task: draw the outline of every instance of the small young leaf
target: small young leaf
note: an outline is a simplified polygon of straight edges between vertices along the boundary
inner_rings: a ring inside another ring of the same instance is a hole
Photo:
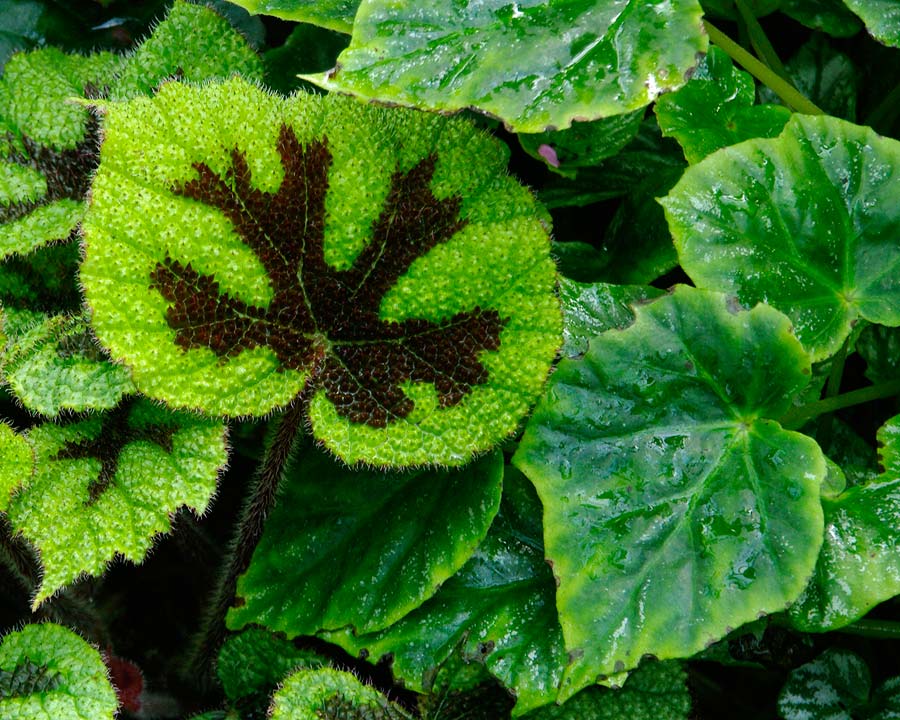
[[[663,135],[676,138],[683,148],[688,162],[695,163],[718,149],[755,137],[774,137],[781,132],[791,113],[787,108],[776,105],[755,105],[755,85],[750,75],[735,68],[727,54],[717,47],[711,47],[687,84],[674,92],[661,96],[654,107]]]
[[[364,685],[351,673],[325,668],[317,670],[301,670],[288,677],[273,698],[270,720],[411,720],[411,716],[371,687]]]
[[[244,602],[230,611],[227,624],[234,629],[252,622],[293,637],[352,626],[362,632],[378,631],[398,620],[433,595],[439,586],[465,563],[486,534],[499,506],[502,480],[502,457],[496,452],[455,471],[378,472],[369,470],[353,471],[324,453],[310,451],[297,463],[270,517],[246,574],[238,581],[237,594]]]
[[[900,142],[878,136],[869,129],[829,117],[793,115],[779,138],[752,140],[719,151],[689,169],[663,203],[683,268],[699,287],[734,293],[747,307],[762,300],[790,316],[798,338],[817,361],[838,351],[858,318],[893,326],[900,325],[900,246],[895,240],[900,214]]]
[[[830,648],[813,661],[802,666],[791,672],[778,698],[778,711],[783,720],[853,720],[873,717],[865,711],[871,687],[871,675],[865,662],[857,655],[849,650]],[[888,720],[889,716],[885,716],[882,720]]]
[[[30,480],[34,467],[34,454],[28,442],[5,423],[0,422],[0,512],[5,512],[9,504],[11,493]]]
[[[18,720],[113,720],[118,707],[116,694],[108,678],[106,668],[98,652],[76,634],[58,625],[45,623],[37,625],[27,625],[19,631],[7,634],[0,643],[0,717]]]
[[[395,4],[363,0],[355,19],[350,47],[340,55],[335,70],[307,78],[327,89],[356,94],[364,98],[445,111],[472,107],[500,118],[515,132],[535,133],[568,128],[575,119],[592,120],[633,111],[649,104],[661,93],[682,85],[685,73],[696,64],[696,53],[705,51],[708,39],[702,31],[700,4],[695,0],[675,0],[665,3],[629,3],[625,9],[619,0],[544,0],[519,4],[500,0],[475,3],[459,3],[448,0]]]
[[[863,20],[869,33],[880,42],[886,45],[894,47],[900,47],[900,5],[894,0],[844,0],[845,4]]]
[[[533,415],[513,461],[535,484],[543,502],[547,553],[559,582],[557,601],[567,649],[572,657],[561,694],[562,699],[599,677],[635,667],[645,653],[662,659],[688,656],[761,613],[781,610],[801,593],[813,569],[822,539],[822,512],[818,494],[826,471],[825,459],[814,440],[782,429],[775,421],[809,380],[809,359],[792,334],[788,319],[766,305],[735,313],[723,296],[679,285],[674,294],[635,308],[636,322],[624,330],[611,330],[593,338],[582,360],[561,360],[547,393]]]
[[[102,164],[94,180],[91,210],[85,223],[86,257],[80,272],[97,335],[113,356],[130,366],[138,389],[173,406],[199,408],[216,415],[262,415],[304,393],[314,436],[348,463],[366,462],[377,465],[461,464],[513,432],[542,387],[559,343],[561,321],[544,215],[526,189],[505,175],[504,149],[467,122],[412,111],[365,106],[351,99],[298,94],[283,100],[235,79],[199,89],[167,84],[154,99],[109,106]]]
[[[202,514],[215,491],[217,476],[226,459],[223,425],[188,414],[173,414],[145,400],[126,400],[118,408],[72,424],[46,424],[33,428],[26,434],[36,453],[35,477],[14,496],[8,512],[12,526],[37,547],[45,571],[34,601],[35,606],[83,574],[99,575],[117,553],[134,562],[141,562],[156,536],[170,529],[170,515],[183,504]]]

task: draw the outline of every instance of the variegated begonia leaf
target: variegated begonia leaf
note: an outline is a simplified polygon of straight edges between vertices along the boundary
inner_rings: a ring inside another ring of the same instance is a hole
[[[306,78],[327,89],[355,94],[359,97],[441,111],[473,108],[500,118],[514,132],[535,133],[568,128],[574,120],[591,120],[634,111],[651,103],[660,93],[679,87],[709,41],[702,29],[700,4],[695,0],[671,0],[665,3],[623,2],[619,0],[530,0],[524,3],[499,0],[463,4],[452,0],[404,0],[387,4],[381,0],[362,0],[354,22],[351,42],[331,72]]]
[[[813,578],[802,596],[790,609],[789,615],[793,624],[804,631],[821,632],[840,628],[860,618],[874,606],[900,593],[900,415],[887,422],[878,432],[883,473],[860,484],[852,484],[835,498],[822,497],[825,516],[825,537]]]
[[[49,417],[54,417],[63,411],[105,410],[115,407],[124,395],[135,392],[128,368],[108,362],[83,318],[78,316],[56,315],[27,330],[8,350],[2,366],[3,374],[13,394],[28,409]]]
[[[528,191],[505,173],[506,150],[467,121],[414,111],[367,106],[347,97],[298,94],[284,99],[238,79],[197,88],[170,83],[154,99],[107,106],[106,137],[85,224],[86,256],[80,271],[96,334],[113,356],[130,366],[138,389],[169,404],[232,416],[262,415],[302,394],[315,437],[346,462],[379,465],[461,464],[513,432],[541,389],[560,341],[561,321],[545,215]]]
[[[137,563],[143,559],[158,534],[169,531],[171,514],[184,504],[200,514],[205,511],[215,491],[218,474],[226,461],[225,434],[223,424],[186,413],[173,413],[149,401],[126,399],[116,409],[59,425],[48,423],[33,428],[26,433],[36,455],[35,474],[13,498],[8,511],[11,525],[37,548],[43,568],[42,580],[33,602],[35,606],[83,574],[99,575],[116,554]]]
[[[900,47],[900,5],[894,0],[844,0],[845,5],[861,18],[870,34],[881,43],[894,47]]]
[[[671,295],[634,308],[636,321],[625,330],[611,330],[592,338],[582,359],[561,361],[529,423],[513,461],[536,485],[543,503],[546,552],[558,581],[557,606],[571,664],[567,667],[561,693],[563,699],[595,679],[635,667],[646,653],[661,659],[687,657],[759,614],[781,610],[801,594],[813,570],[822,540],[823,517],[819,496],[827,465],[819,446],[809,437],[782,429],[776,421],[809,381],[810,363],[785,316],[765,304],[740,312],[721,295],[679,285]]]
[[[299,670],[288,677],[273,697],[270,720],[412,720],[412,716],[397,705],[389,701],[373,687],[363,684],[352,673],[326,668],[315,670]]]
[[[764,301],[791,317],[798,338],[816,360],[825,359],[838,350],[858,318],[892,326],[900,325],[900,243],[896,242],[900,216],[900,142],[879,136],[869,129],[830,117],[794,115],[778,138],[751,140],[723,149],[689,168],[663,202],[682,266],[697,286],[736,294],[745,306]]]
[[[34,454],[31,447],[24,437],[15,432],[6,422],[0,422],[0,512],[6,512],[11,494],[31,478],[34,468]]]
[[[756,88],[753,79],[749,74],[735,68],[727,54],[717,47],[711,47],[687,84],[674,92],[661,96],[654,107],[663,135],[674,137],[681,145],[689,162],[694,164],[716,150],[755,137],[774,137],[780,133],[791,114],[787,108],[779,105],[755,105]]]
[[[242,601],[228,613],[228,625],[235,629],[253,622],[292,637],[351,626],[364,633],[386,628],[431,597],[444,581],[462,567],[486,535],[499,506],[502,480],[502,458],[497,451],[458,470],[390,472],[351,469],[325,453],[309,451],[296,463],[283,487],[246,573],[238,580],[237,595]]]
[[[0,127],[8,132],[0,138],[0,256],[27,252],[43,244],[69,237],[83,216],[85,196],[98,161],[99,119],[91,110],[70,101],[74,98],[114,97],[119,99],[153,91],[163,80],[173,77],[199,82],[237,72],[261,80],[263,63],[227,21],[209,9],[179,0],[156,30],[132,55],[126,57],[103,52],[87,56],[67,55],[52,47],[15,55],[7,64],[0,82]]]
[[[375,660],[389,654],[394,677],[402,679],[406,687],[419,691],[428,690],[437,669],[461,661],[482,663],[516,698],[514,717],[556,700],[559,682],[567,661],[554,600],[554,583],[550,569],[545,562],[539,524],[540,502],[519,472],[510,467],[504,480],[504,498],[502,508],[484,542],[460,571],[444,583],[434,597],[390,627],[378,633],[357,636],[349,632],[326,634],[327,638],[351,652],[365,655]]]
[[[25,625],[21,630],[9,633],[0,640],[0,717],[16,720],[113,720],[118,710],[118,701],[99,652],[72,631],[55,624],[45,623]]]
[[[293,21],[312,24],[345,33],[350,33],[361,0],[231,0],[253,14],[265,14]]]

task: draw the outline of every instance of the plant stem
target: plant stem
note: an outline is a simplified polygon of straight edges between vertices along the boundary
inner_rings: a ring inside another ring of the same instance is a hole
[[[736,6],[745,25],[752,45],[760,59],[772,70],[784,79],[788,79],[788,75],[775,50],[758,20],[748,7],[745,0],[736,0]]]
[[[836,632],[880,639],[887,639],[896,640],[900,639],[900,622],[885,620],[861,619],[847,626],[837,629]]]
[[[890,397],[900,394],[900,379],[870,386],[831,397],[827,397],[790,410],[781,417],[779,422],[786,429],[798,429],[811,420],[821,415],[874,400]]]
[[[244,504],[235,534],[226,553],[219,581],[186,664],[186,677],[192,684],[207,687],[212,680],[212,670],[217,653],[226,636],[225,617],[235,595],[238,577],[248,568],[254,550],[262,534],[265,519],[274,505],[279,486],[302,435],[304,401],[298,397],[283,413],[272,433],[254,483]]]
[[[788,105],[797,112],[813,115],[825,114],[824,112],[802,94],[787,81],[710,23],[704,20],[706,30],[711,40],[734,60],[775,93]]]

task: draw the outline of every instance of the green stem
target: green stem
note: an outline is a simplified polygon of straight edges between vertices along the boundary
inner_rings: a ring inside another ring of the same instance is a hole
[[[900,114],[900,83],[891,92],[887,94],[871,113],[867,117],[864,124],[868,125],[880,132],[887,132],[892,124]]]
[[[891,397],[900,394],[900,380],[894,380],[834,396],[824,398],[790,410],[778,421],[785,429],[798,429],[811,420],[821,415],[849,407],[879,399]]]
[[[744,0],[736,0],[736,6],[747,29],[751,44],[759,57],[767,66],[784,79],[788,78],[786,70],[757,18],[750,10]]]
[[[900,640],[900,622],[894,621],[870,619],[861,619],[847,626],[838,629],[837,632],[873,638],[881,639]]]
[[[710,23],[704,20],[706,30],[711,40],[734,60],[775,93],[788,105],[797,112],[813,115],[820,115],[825,113],[784,79],[758,59]]]

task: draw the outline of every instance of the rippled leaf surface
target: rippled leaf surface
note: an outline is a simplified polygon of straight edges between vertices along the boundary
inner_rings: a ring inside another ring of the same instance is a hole
[[[862,19],[869,33],[883,44],[895,47],[900,47],[900,5],[894,0],[844,0],[845,4]]]
[[[326,454],[309,451],[292,471],[266,527],[248,570],[238,581],[237,594],[244,601],[229,612],[228,623],[232,628],[254,623],[295,636],[352,626],[363,632],[383,629],[417,607],[464,564],[486,534],[499,506],[502,478],[502,457],[494,452],[456,471],[419,470],[400,473],[350,469]]]
[[[388,653],[393,656],[392,671],[409,688],[420,691],[429,689],[429,679],[440,665],[462,661],[481,663],[518,697],[513,712],[515,716],[556,700],[558,686],[566,659],[554,601],[554,581],[544,558],[539,526],[535,522],[541,508],[531,488],[519,487],[525,480],[513,469],[508,471],[502,509],[484,542],[457,575],[446,581],[436,595],[415,611],[382,632],[357,637],[345,632],[328,637],[355,654],[365,650],[373,661]]]
[[[38,549],[44,572],[34,602],[35,606],[83,574],[100,575],[116,554],[134,562],[141,562],[158,534],[169,531],[171,514],[184,504],[198,513],[204,512],[215,490],[218,474],[226,459],[223,424],[189,414],[175,414],[145,400],[126,400],[115,409],[81,421],[37,426],[26,433],[36,455],[35,474],[29,483],[14,497],[8,512],[11,525]]]
[[[282,19],[311,24],[346,33],[350,33],[360,0],[234,0],[236,4],[255,14],[271,15]]]
[[[892,326],[900,325],[900,245],[896,241],[896,229],[900,220],[900,142],[878,136],[869,129],[833,118],[794,115],[779,138],[752,140],[719,151],[688,170],[663,203],[683,268],[699,287],[735,293],[746,306],[763,300],[790,316],[798,338],[817,361],[829,357],[842,345],[857,318]]]
[[[533,133],[568,128],[574,119],[594,119],[624,113],[646,106],[661,93],[683,85],[685,73],[696,64],[696,53],[706,50],[707,40],[701,29],[701,10],[697,0],[675,0],[663,3],[610,0],[492,0],[476,3],[459,3],[448,0],[403,0],[389,4],[374,0],[362,0],[354,25],[351,43],[332,72],[308,78],[327,88],[368,98],[437,110],[457,110],[470,107],[495,115],[515,132]]]
[[[32,474],[34,465],[34,456],[30,445],[25,439],[4,422],[0,422],[0,512],[6,511],[12,492],[29,480]]]
[[[799,595],[813,569],[822,539],[822,513],[818,492],[826,470],[824,455],[809,437],[783,430],[775,421],[809,381],[810,363],[784,316],[766,305],[735,314],[722,295],[681,286],[671,295],[635,309],[636,321],[624,331],[611,330],[592,339],[582,360],[561,360],[547,393],[533,415],[514,460],[536,486],[543,502],[546,550],[558,581],[557,602],[567,649],[573,660],[566,673],[563,697],[599,677],[635,667],[645,653],[662,659],[689,656],[760,613],[781,610]]]
[[[318,670],[301,670],[288,677],[273,697],[270,720],[411,720],[411,716],[371,687],[360,682],[352,673],[325,668]]]
[[[687,84],[674,92],[661,96],[654,107],[663,135],[676,138],[683,148],[688,161],[694,164],[716,150],[754,137],[774,137],[780,133],[791,114],[787,108],[774,105],[755,105],[756,86],[750,75],[735,68],[727,54],[717,47],[711,47]]]
[[[107,675],[107,670],[98,651],[73,632],[61,626],[49,623],[25,625],[21,630],[7,634],[0,643],[0,716],[17,720],[114,720],[118,707],[118,700]]]

